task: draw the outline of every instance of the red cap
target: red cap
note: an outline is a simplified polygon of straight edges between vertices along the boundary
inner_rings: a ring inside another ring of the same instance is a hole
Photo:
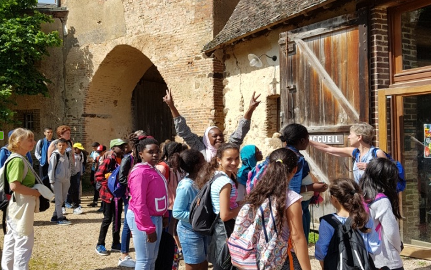
[[[106,150],[106,146],[100,144],[97,148],[96,151],[100,151],[101,152]]]

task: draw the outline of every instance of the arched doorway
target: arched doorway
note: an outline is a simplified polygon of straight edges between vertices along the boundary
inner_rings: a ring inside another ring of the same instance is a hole
[[[163,103],[163,96],[165,95],[167,87],[166,83],[157,69],[153,64],[144,74],[133,90],[132,99],[133,124],[134,130],[138,130],[142,129],[152,136],[160,142],[167,140],[165,139],[173,140],[175,135],[175,131],[172,118],[171,113],[167,105]]]

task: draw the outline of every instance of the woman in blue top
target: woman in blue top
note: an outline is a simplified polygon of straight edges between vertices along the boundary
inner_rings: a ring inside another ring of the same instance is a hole
[[[314,141],[310,141],[310,145],[317,149],[332,155],[342,157],[352,157],[355,159],[353,167],[354,180],[358,183],[360,179],[364,173],[366,166],[369,161],[374,158],[373,153],[374,146],[372,146],[372,140],[374,136],[374,128],[367,123],[358,123],[351,126],[350,131],[348,138],[351,147],[335,147]],[[380,149],[376,151],[376,157],[386,158],[385,153]],[[355,149],[358,149],[358,153],[353,157]]]
[[[254,145],[246,145],[241,149],[240,154],[242,165],[237,174],[238,186],[238,194],[237,201],[243,201],[245,197],[246,193],[246,186],[248,174],[257,164],[257,162],[261,161],[263,158],[262,152]]]
[[[179,220],[177,227],[178,236],[181,244],[185,263],[186,265],[186,270],[201,270],[208,268],[208,263],[206,259],[207,251],[207,237],[198,233],[194,232],[189,222],[190,206],[198,193],[198,189],[194,182],[199,170],[205,162],[204,156],[197,150],[193,149],[189,149],[176,156],[180,169],[186,173],[186,176],[179,183],[177,187],[175,200],[173,207],[173,217]]]

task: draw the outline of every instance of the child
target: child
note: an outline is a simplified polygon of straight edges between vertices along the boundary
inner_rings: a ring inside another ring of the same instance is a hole
[[[309,175],[310,171],[308,163],[299,151],[302,150],[306,150],[309,144],[309,134],[307,129],[302,125],[293,122],[282,129],[280,139],[285,147],[291,150],[297,154],[298,158],[297,172],[289,182],[289,188],[299,194],[309,191],[322,192],[326,191],[328,185],[324,183],[314,183],[306,185],[301,182]],[[310,199],[301,202],[303,214],[302,213],[303,223],[303,228],[306,241],[308,242],[310,227],[311,217],[309,209]]]
[[[94,192],[93,197],[93,202],[86,206],[95,207],[97,206],[98,199],[99,197],[97,189],[96,189],[94,176],[96,169],[97,165],[96,160],[99,155],[99,154],[97,151],[98,146],[101,145],[97,142],[92,143],[92,147],[93,151],[91,152],[89,156],[90,156],[89,161],[92,163],[90,177],[90,182],[93,187]]]
[[[385,158],[378,158],[370,161],[366,168],[363,176],[360,181],[360,185],[364,192],[364,196],[365,202],[369,204],[370,215],[375,225],[376,230],[380,233],[381,245],[381,253],[373,255],[375,266],[379,269],[385,267],[394,270],[399,270],[403,269],[403,263],[400,256],[402,248],[402,243],[400,239],[398,220],[402,218],[400,213],[399,198],[396,191],[396,187],[398,179],[398,168],[393,162]]]
[[[246,186],[248,174],[257,164],[257,163],[263,159],[262,152],[254,145],[246,145],[241,149],[240,154],[242,165],[238,172],[237,176],[238,182],[238,196],[237,201],[243,201],[245,197],[246,193]]]
[[[83,162],[84,162],[83,158],[82,151],[85,150],[81,143],[76,143],[73,145],[74,151],[74,174],[71,176],[70,181],[71,182],[70,186],[68,200],[67,200],[71,205],[73,209],[74,207],[73,213],[78,215],[82,213],[82,209],[80,205],[80,195],[79,197],[80,187],[81,177],[83,170]]]
[[[179,182],[173,207],[173,217],[178,220],[177,230],[180,243],[183,248],[183,255],[187,270],[201,270],[208,269],[208,263],[206,259],[207,251],[207,237],[201,234],[194,232],[189,221],[190,207],[198,192],[198,190],[194,183],[194,179],[196,179],[199,170],[205,162],[204,156],[197,150],[193,149],[183,151],[180,155],[176,155],[178,163],[182,171],[186,172],[186,176]]]
[[[122,199],[118,199],[118,206],[117,210],[114,201],[114,196],[109,190],[107,180],[108,174],[113,172],[118,165],[119,167],[125,151],[126,142],[121,139],[114,139],[110,141],[111,154],[103,159],[103,163],[98,168],[95,174],[96,180],[100,186],[99,192],[100,198],[103,202],[103,211],[104,217],[101,224],[99,236],[96,248],[96,253],[102,256],[110,255],[106,249],[105,244],[106,235],[108,231],[110,224],[113,223],[112,238],[112,242],[111,251],[121,251],[120,235],[122,206]]]
[[[62,210],[62,206],[65,200],[70,186],[71,166],[68,156],[66,155],[67,141],[62,138],[57,141],[57,148],[51,156],[49,163],[48,172],[49,182],[51,183],[55,196],[55,207],[51,222],[56,222],[60,225],[70,225],[71,223],[67,218],[63,216]]]
[[[373,219],[369,218],[366,210],[363,204],[362,192],[355,180],[342,178],[332,181],[329,190],[331,197],[331,201],[337,212],[328,216],[334,215],[343,225],[349,218],[351,228],[360,232],[361,232],[366,250],[370,253],[378,252],[377,251],[381,242],[378,239],[378,235],[373,228]],[[319,229],[319,238],[315,247],[315,258],[320,261],[322,269],[328,269],[328,260],[333,259],[339,259],[339,254],[333,254],[328,248],[332,238],[335,233],[335,229],[322,217]]]
[[[219,214],[219,218],[215,222],[214,228],[208,252],[208,259],[213,265],[213,270],[223,269],[223,267],[216,262],[220,262],[219,254],[221,254],[227,239],[233,231],[235,223],[234,219],[238,214],[240,210],[240,205],[236,200],[238,195],[237,188],[237,183],[235,177],[237,172],[237,168],[239,164],[239,147],[235,144],[227,143],[221,145],[217,150],[216,156],[202,168],[202,172],[197,179],[197,184],[199,188],[203,187],[207,181],[214,177],[218,176],[213,182],[211,186],[211,198],[213,206],[213,210],[215,214]],[[222,257],[222,260],[227,259]]]
[[[159,161],[159,144],[152,136],[143,136],[137,145],[137,150],[142,162],[135,165],[129,176],[128,183],[131,198],[129,202],[129,207],[126,216],[128,225],[132,231],[136,257],[135,269],[155,269],[155,264],[159,249],[163,227],[166,227],[168,223],[168,217],[167,206],[168,206],[166,181],[161,173],[154,167]]]
[[[44,131],[45,138],[42,139],[37,142],[35,149],[35,155],[39,162],[39,175],[42,180],[46,186],[50,187],[49,183],[48,174],[48,149],[51,142],[52,142],[53,132],[52,128],[45,128]]]
[[[269,164],[258,185],[254,188],[246,199],[246,203],[252,205],[253,209],[259,209],[264,200],[270,196],[272,200],[276,200],[277,204],[276,210],[278,219],[276,223],[279,231],[283,231],[282,235],[284,240],[288,241],[290,235],[295,253],[292,252],[294,269],[311,270],[310,260],[308,254],[308,247],[303,230],[302,221],[302,215],[301,196],[288,188],[290,179],[294,176],[297,170],[297,165],[298,159],[296,153],[286,148],[281,148],[272,152],[269,158]],[[289,264],[289,257],[282,269],[290,269]]]

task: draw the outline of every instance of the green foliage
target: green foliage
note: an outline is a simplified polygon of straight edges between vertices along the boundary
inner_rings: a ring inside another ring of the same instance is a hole
[[[319,234],[315,232],[310,232],[309,235],[309,243],[311,244],[315,244],[319,238]]]
[[[41,25],[45,23],[52,23],[52,17],[41,13],[33,9],[37,4],[37,0],[1,0],[0,3],[0,121],[7,122],[11,122],[14,113],[8,108],[12,104],[11,95],[34,95],[41,94],[47,97],[48,93],[47,84],[51,82],[36,68],[35,64],[42,60],[43,56],[49,56],[48,49],[50,47],[60,46],[61,40],[57,31],[47,33],[41,32]]]

